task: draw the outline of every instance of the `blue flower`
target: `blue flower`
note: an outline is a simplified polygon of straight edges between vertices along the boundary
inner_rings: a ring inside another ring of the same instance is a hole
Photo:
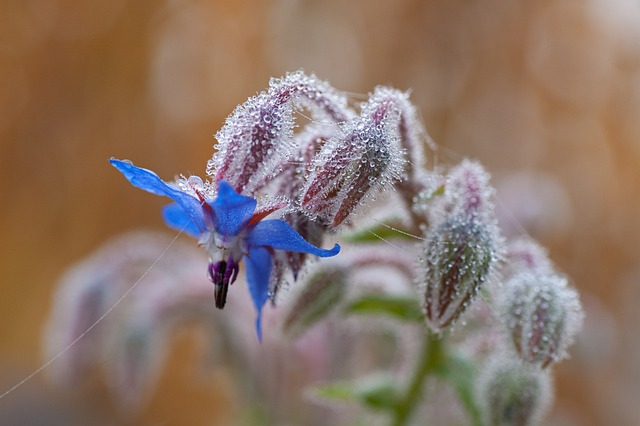
[[[123,174],[130,183],[139,188],[151,193],[171,198],[175,203],[166,206],[163,211],[165,222],[171,227],[182,231],[196,238],[208,253],[210,262],[208,269],[209,278],[213,282],[216,307],[222,309],[225,305],[228,288],[237,278],[240,261],[244,258],[246,262],[246,279],[257,314],[256,323],[257,336],[261,341],[261,311],[269,296],[269,283],[272,274],[274,250],[314,254],[320,257],[329,257],[338,254],[340,248],[337,243],[331,250],[321,249],[309,243],[284,221],[278,219],[262,220],[278,208],[256,210],[257,203],[256,199],[237,193],[230,184],[223,180],[219,181],[215,198],[208,199],[204,190],[194,185],[190,185],[189,191],[164,182],[152,171],[137,167],[127,161],[111,159],[110,163]]]

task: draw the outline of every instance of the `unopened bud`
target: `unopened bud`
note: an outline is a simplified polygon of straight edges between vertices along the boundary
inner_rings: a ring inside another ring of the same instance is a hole
[[[450,170],[445,191],[445,196],[448,197],[453,206],[454,212],[458,210],[462,211],[468,214],[481,215],[489,212],[493,214],[493,204],[489,201],[494,192],[493,188],[489,184],[489,175],[481,164],[477,162],[468,160],[464,160],[459,164]]]
[[[487,224],[467,215],[453,217],[431,230],[427,235],[423,246],[425,257],[421,263],[422,270],[418,272],[418,284],[421,289],[424,312],[428,326],[435,332],[440,332],[446,329],[457,320],[475,298],[479,290],[491,276],[499,257],[496,247],[496,231],[493,224]]]
[[[309,169],[315,157],[326,141],[336,134],[338,127],[323,125],[308,126],[304,131],[297,135],[299,151],[290,162],[284,165],[282,172],[278,177],[280,184],[277,193],[291,200],[296,199],[302,190],[305,175]],[[327,224],[320,218],[310,218],[309,215],[299,210],[295,210],[284,215],[283,219],[307,241],[313,245],[320,246],[324,235],[328,228]],[[285,252],[282,257],[282,262],[293,274],[293,279],[297,280],[298,275],[308,257],[307,253]]]
[[[285,318],[282,326],[284,333],[292,337],[298,337],[332,311],[344,297],[345,293],[348,276],[348,271],[344,268],[339,267],[327,268],[325,267],[310,276],[298,295],[293,301]]]
[[[484,419],[484,424],[488,426],[533,426],[539,423],[542,417],[546,412],[552,399],[551,380],[548,372],[522,364],[520,360],[500,354],[487,365],[478,380],[477,393],[478,400]]]
[[[216,135],[217,143],[217,151],[207,165],[207,174],[213,177],[216,182],[225,179],[239,193],[251,193],[263,186],[271,175],[275,173],[295,150],[293,134],[294,122],[294,107],[304,107],[310,110],[314,118],[339,122],[349,119],[353,114],[347,106],[346,96],[340,94],[329,85],[313,76],[307,76],[301,72],[289,74],[281,79],[271,79],[269,90],[249,99],[243,104],[238,106],[227,119],[222,129]]]
[[[412,171],[423,173],[425,159],[424,146],[425,141],[433,147],[432,142],[429,137],[420,120],[419,115],[415,107],[409,98],[409,93],[399,91],[399,90],[387,87],[380,86],[375,89],[374,96],[380,104],[388,104],[393,106],[397,110],[399,114],[397,126],[400,147],[405,151],[409,161],[406,165],[407,172]]]
[[[323,146],[314,163],[301,200],[302,207],[314,216],[322,218],[334,228],[338,227],[363,201],[365,197],[402,178],[406,162],[404,153],[400,146],[398,134],[401,112],[388,93],[391,89],[378,88],[368,102],[363,105],[361,115],[357,118],[345,124],[340,135],[331,139]]]
[[[530,271],[547,272],[553,272],[553,266],[548,257],[546,249],[532,239],[524,237],[515,239],[509,242],[506,255],[506,265],[507,269],[505,272],[505,276],[511,276],[520,272]]]
[[[524,272],[514,276],[505,283],[499,308],[500,316],[507,330],[513,346],[520,357],[527,362],[543,368],[566,357],[566,351],[580,328],[583,320],[583,311],[576,291],[567,285],[566,278],[555,274],[547,273]]]
[[[444,221],[449,217],[463,215],[474,217],[483,222],[496,222],[493,198],[495,191],[490,184],[490,176],[480,163],[466,159],[450,169],[446,175],[442,177],[435,175],[431,177],[431,182],[413,198],[412,210],[426,218],[428,223],[434,226]]]

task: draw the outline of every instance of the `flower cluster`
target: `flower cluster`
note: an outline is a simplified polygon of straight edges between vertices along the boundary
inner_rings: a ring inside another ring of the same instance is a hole
[[[427,424],[469,424],[468,420],[454,419],[453,396],[442,392],[434,407],[421,403],[420,393],[431,373],[454,387],[473,424],[536,425],[551,401],[551,366],[567,356],[567,350],[581,326],[583,315],[577,292],[550,261],[545,250],[529,238],[504,238],[494,210],[495,194],[489,175],[478,161],[464,160],[450,168],[427,169],[424,148],[430,141],[406,92],[378,86],[360,106],[350,105],[347,96],[315,77],[296,72],[271,81],[268,88],[236,108],[216,135],[216,150],[206,167],[206,178],[180,176],[170,183],[124,159],[110,162],[134,186],[174,201],[162,210],[166,224],[197,239],[208,258],[207,276],[213,284],[214,304],[207,300],[211,285],[190,275],[200,256],[156,266],[148,287],[134,290],[126,306],[131,315],[119,322],[119,326],[75,345],[75,339],[102,319],[101,315],[120,300],[117,290],[134,280],[129,273],[139,266],[128,252],[153,253],[146,244],[131,240],[129,250],[104,251],[82,264],[63,280],[47,335],[50,355],[71,344],[69,360],[59,374],[73,383],[104,351],[117,361],[109,380],[131,391],[116,395],[128,406],[136,406],[157,377],[168,330],[191,312],[208,325],[215,324],[216,334],[244,374],[251,371],[257,393],[267,402],[286,391],[288,401],[303,394],[280,376],[268,383],[272,371],[282,371],[281,358],[302,364],[299,370],[286,366],[297,379],[327,381],[347,372],[353,381],[326,384],[311,391],[315,401],[355,401],[365,408],[391,416],[394,425],[406,425],[419,409]],[[218,310],[228,305],[242,315],[256,311],[255,332],[262,342],[262,323],[274,330],[261,346],[255,344],[253,324],[222,319]],[[268,410],[270,423],[308,424],[313,414],[294,419],[286,416],[303,403],[285,407],[277,403]],[[247,291],[228,293],[244,266]],[[349,243],[338,257],[342,247],[324,248],[327,237]],[[264,305],[277,297],[282,309],[262,313]],[[289,278],[297,282],[290,292],[278,291]],[[310,120],[296,124],[297,112],[303,109]],[[435,411],[451,413],[452,419],[433,418]],[[332,258],[310,265],[310,256]],[[409,373],[414,375],[403,390],[399,387]],[[421,352],[413,355],[416,341],[423,341]],[[337,423],[320,416],[322,424]]]
[[[261,311],[269,297],[274,298],[285,271],[291,270],[295,278],[305,259],[304,254],[326,257],[335,256],[340,250],[338,243],[331,249],[322,249],[311,243],[320,243],[324,234],[333,231],[349,218],[366,197],[402,177],[405,160],[398,136],[402,113],[398,105],[404,94],[388,89],[378,89],[362,107],[359,115],[347,106],[346,97],[315,77],[296,72],[271,81],[269,89],[249,99],[234,111],[217,134],[216,151],[207,165],[208,181],[195,176],[181,177],[172,183],[165,182],[154,173],[126,161],[111,159],[111,163],[136,187],[174,200],[163,211],[166,224],[197,238],[209,256],[208,275],[214,285],[215,305],[221,309],[225,306],[229,286],[236,280],[243,258],[246,264],[246,279],[257,311],[256,330],[261,340]],[[299,107],[311,111],[312,129],[294,134],[294,113]],[[286,214],[281,218],[266,219],[278,211]],[[316,123],[322,123],[323,134],[317,134]],[[301,152],[300,161],[292,157],[295,152]],[[291,164],[298,166],[292,171]]]

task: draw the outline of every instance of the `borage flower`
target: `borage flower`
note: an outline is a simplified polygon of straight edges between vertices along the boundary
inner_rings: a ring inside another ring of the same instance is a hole
[[[230,184],[223,180],[218,181],[217,194],[213,197],[208,196],[207,192],[190,180],[187,191],[165,182],[152,171],[137,167],[127,161],[111,159],[111,164],[119,170],[132,185],[151,193],[171,198],[175,203],[165,207],[163,211],[165,222],[170,226],[195,237],[208,253],[210,262],[208,269],[209,279],[214,283],[215,307],[222,309],[225,305],[228,287],[237,279],[241,259],[246,258],[246,279],[257,314],[256,323],[257,336],[261,341],[261,311],[269,296],[269,285],[273,269],[274,250],[312,254],[321,257],[329,257],[338,254],[340,248],[338,244],[329,250],[318,248],[308,242],[283,220],[277,219],[264,220],[268,215],[284,206],[276,205],[257,210],[257,202],[254,198],[237,193]]]

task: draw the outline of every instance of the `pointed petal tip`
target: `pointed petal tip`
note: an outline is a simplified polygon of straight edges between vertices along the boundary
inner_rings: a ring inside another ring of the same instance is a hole
[[[133,166],[133,162],[127,159],[121,160],[114,157],[112,157],[108,160],[110,164],[117,168],[122,166],[124,165],[129,166]]]
[[[259,313],[256,319],[255,325],[256,331],[256,336],[259,344],[260,343],[261,345],[262,341],[262,337],[261,318],[261,313]]]
[[[322,253],[317,255],[320,257],[331,257],[336,255],[340,252],[341,248],[339,244],[337,242],[332,249],[328,250],[322,250]]]

